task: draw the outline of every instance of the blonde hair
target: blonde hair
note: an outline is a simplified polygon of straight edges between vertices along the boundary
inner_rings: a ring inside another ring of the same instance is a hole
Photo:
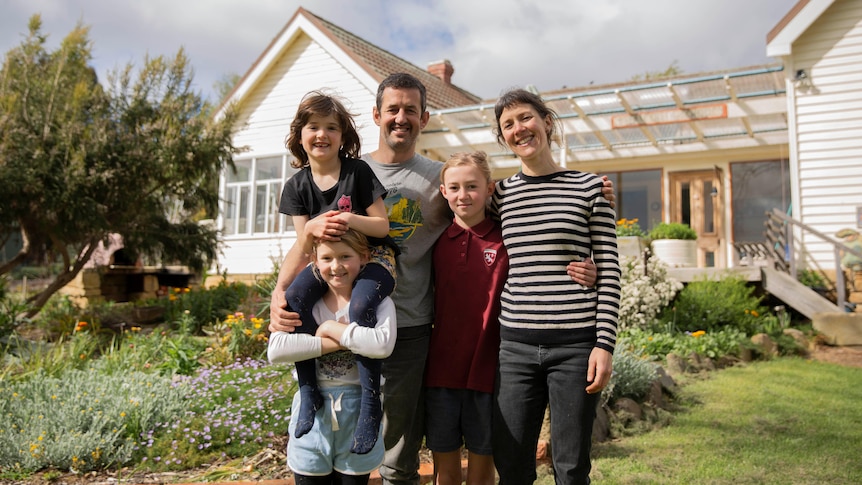
[[[367,237],[363,234],[353,229],[348,229],[344,234],[340,236],[340,242],[344,243],[361,256],[369,257],[369,250]],[[331,242],[329,241],[324,241],[316,238],[313,244],[312,253],[315,259],[317,255],[318,246],[322,243]]]
[[[493,182],[487,154],[482,151],[475,151],[473,152],[459,152],[452,154],[444,164],[440,176],[441,183],[445,183],[444,179],[446,171],[450,168],[461,166],[474,166],[481,172],[489,184]]]

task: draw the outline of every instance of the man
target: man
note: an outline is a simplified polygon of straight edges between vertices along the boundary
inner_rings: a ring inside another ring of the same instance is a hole
[[[430,116],[426,109],[426,88],[415,76],[396,72],[383,80],[378,88],[373,118],[381,131],[378,150],[361,157],[367,162],[387,191],[385,199],[390,221],[390,233],[401,249],[396,268],[396,288],[392,296],[397,308],[397,339],[394,351],[383,363],[384,437],[386,456],[379,471],[386,484],[419,484],[419,454],[424,432],[423,378],[430,337],[434,306],[432,280],[432,248],[438,237],[451,222],[452,217],[447,204],[439,191],[441,164],[415,153],[417,138],[428,122]],[[278,282],[272,294],[270,331],[291,331],[299,322],[296,314],[287,310],[284,293],[295,275],[307,262],[295,246],[287,255],[281,267]],[[579,282],[595,280],[596,266],[589,261],[577,264],[570,274]],[[334,236],[342,234],[347,228],[334,223],[325,232]],[[607,198],[614,200],[611,188]]]

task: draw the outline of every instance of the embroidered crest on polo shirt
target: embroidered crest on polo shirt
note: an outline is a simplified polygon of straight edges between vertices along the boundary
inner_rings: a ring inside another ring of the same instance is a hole
[[[483,255],[483,259],[487,266],[492,266],[496,259],[497,254],[497,250],[489,248],[484,250]]]
[[[338,209],[342,212],[352,212],[352,205],[351,196],[346,195],[342,195],[338,202]]]

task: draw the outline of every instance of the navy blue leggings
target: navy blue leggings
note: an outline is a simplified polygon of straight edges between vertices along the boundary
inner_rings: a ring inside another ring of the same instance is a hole
[[[349,312],[349,319],[364,327],[373,327],[377,324],[376,309],[383,299],[391,294],[394,289],[395,281],[391,274],[381,265],[374,263],[369,263],[360,272],[356,280],[352,291]],[[285,294],[289,309],[299,314],[302,325],[295,330],[299,333],[314,334],[318,326],[312,315],[312,308],[323,296],[327,290],[327,284],[316,276],[310,265],[305,267],[288,288]]]

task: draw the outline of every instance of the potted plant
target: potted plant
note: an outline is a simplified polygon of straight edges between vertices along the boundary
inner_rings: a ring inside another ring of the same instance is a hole
[[[640,256],[643,252],[646,246],[646,233],[640,226],[637,218],[630,219],[622,218],[616,222],[616,229],[618,252],[619,256]]]
[[[672,222],[661,222],[652,228],[649,234],[653,255],[672,267],[697,267],[697,234],[688,224]]]

